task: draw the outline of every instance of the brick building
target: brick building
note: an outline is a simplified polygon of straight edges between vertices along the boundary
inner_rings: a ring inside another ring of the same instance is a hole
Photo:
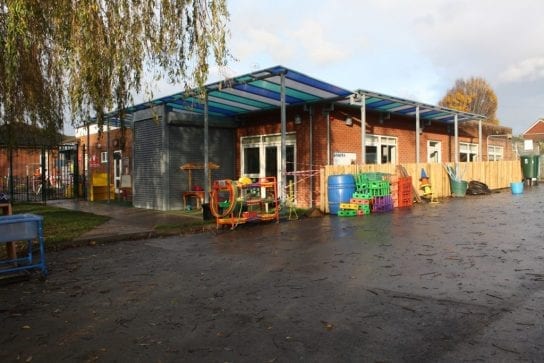
[[[110,183],[113,187],[110,199],[114,198],[116,194],[121,194],[121,184],[123,177],[127,177],[130,181],[132,162],[133,134],[132,129],[126,127],[123,131],[120,127],[104,125],[101,131],[96,125],[88,125],[90,126],[79,127],[76,131],[76,135],[79,145],[79,173],[86,176],[87,182],[87,188],[92,188],[93,184],[92,179],[93,175],[108,175],[109,171]],[[127,186],[127,190],[132,189]]]
[[[184,163],[204,163],[207,150],[208,161],[218,164],[220,168],[212,173],[212,179],[248,177],[255,179],[267,176],[276,176],[284,193],[292,181],[297,204],[303,207],[313,206],[318,198],[318,170],[325,164],[395,164],[423,162],[450,162],[509,159],[513,157],[511,145],[508,141],[512,129],[484,124],[481,116],[366,91],[351,91],[325,83],[285,67],[277,66],[206,86],[207,99],[181,93],[154,100],[153,113],[147,104],[137,105],[128,111],[134,113],[132,122],[133,148],[129,171],[133,176],[132,181],[135,206],[159,209],[178,209],[182,207],[180,196],[190,183],[186,174],[179,167]],[[204,174],[199,174],[193,182],[205,186]],[[96,149],[91,141],[90,155],[97,155]],[[286,173],[281,173],[284,162]]]
[[[544,142],[544,119],[540,118],[531,125],[528,129],[524,131],[522,135],[525,140],[533,140],[533,142],[537,143]]]

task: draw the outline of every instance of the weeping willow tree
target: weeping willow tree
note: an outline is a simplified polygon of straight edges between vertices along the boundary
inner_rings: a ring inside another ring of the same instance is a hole
[[[229,55],[226,45],[228,13],[225,0],[65,0],[47,1],[25,0],[0,0],[0,123],[9,140],[26,124],[53,135],[63,128],[65,114],[69,114],[72,120],[86,119],[91,116],[96,117],[99,125],[103,124],[105,114],[113,110],[122,110],[133,102],[133,95],[149,85],[144,79],[156,81],[163,79],[187,87],[202,87],[206,81],[211,64],[226,66]]]

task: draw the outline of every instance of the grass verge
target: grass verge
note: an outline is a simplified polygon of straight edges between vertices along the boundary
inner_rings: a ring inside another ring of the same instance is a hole
[[[65,209],[41,204],[18,203],[13,205],[13,213],[16,214],[30,213],[43,216],[44,234],[46,245],[48,250],[57,250],[73,246],[72,240],[77,237],[110,219],[109,217],[97,215],[90,213]]]

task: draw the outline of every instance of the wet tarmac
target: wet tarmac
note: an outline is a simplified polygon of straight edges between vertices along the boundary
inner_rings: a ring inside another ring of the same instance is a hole
[[[325,217],[286,222],[242,226],[232,231],[227,229],[185,236],[132,241],[78,248],[47,254],[50,276],[45,283],[36,278],[0,286],[0,361],[65,362],[103,361],[108,362],[284,362],[301,361],[324,362],[375,362],[542,361],[544,356],[544,186],[533,186],[520,195],[512,195],[508,189],[491,195],[449,199],[438,204],[420,204],[411,208],[354,218]]]

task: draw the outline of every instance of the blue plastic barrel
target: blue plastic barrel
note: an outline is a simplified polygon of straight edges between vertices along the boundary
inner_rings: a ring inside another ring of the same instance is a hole
[[[355,180],[352,174],[344,174],[342,175],[330,175],[328,178],[328,197],[329,213],[337,215],[340,208],[339,207],[340,203],[349,203],[355,191]]]

